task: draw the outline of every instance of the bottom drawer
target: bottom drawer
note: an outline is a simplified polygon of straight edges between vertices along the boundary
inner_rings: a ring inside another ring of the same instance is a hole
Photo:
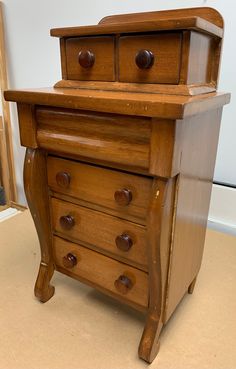
[[[58,237],[54,237],[53,245],[54,251],[54,260],[58,270],[104,291],[108,291],[108,294],[119,296],[124,301],[130,302],[140,306],[142,308],[146,308],[148,305],[148,275],[146,273],[93,251],[74,243],[66,241]]]

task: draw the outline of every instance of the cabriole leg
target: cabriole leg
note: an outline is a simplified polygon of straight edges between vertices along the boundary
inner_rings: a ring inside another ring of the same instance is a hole
[[[154,314],[148,313],[148,315],[146,321],[145,326],[140,343],[138,354],[139,352],[139,357],[146,361],[146,362],[151,363],[155,358],[159,350],[160,345],[159,336],[161,332],[162,326],[160,319],[154,312]]]
[[[53,275],[54,269],[52,254],[52,241],[50,221],[49,203],[47,185],[46,162],[46,155],[44,151],[37,149],[27,149],[25,158],[24,171],[24,184],[26,196],[28,203],[36,228],[40,244],[41,252],[41,261],[38,275],[35,286],[35,295],[42,303],[47,301],[54,295],[54,287],[50,285],[50,281]]]
[[[167,182],[154,178],[153,182],[152,195],[150,203],[147,227],[149,243],[148,251],[149,287],[149,306],[145,325],[139,347],[139,357],[149,363],[151,363],[155,358],[158,352],[160,344],[159,338],[163,324],[162,321],[163,306],[164,284],[165,277],[162,273],[162,270],[165,270],[168,260],[166,256],[167,252],[164,250],[170,246],[165,244],[163,249],[161,242],[161,235],[162,223],[169,212],[168,210],[171,206],[171,197],[173,182]]]

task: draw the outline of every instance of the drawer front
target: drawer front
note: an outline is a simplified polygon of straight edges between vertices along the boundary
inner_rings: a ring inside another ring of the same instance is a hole
[[[58,237],[54,237],[54,260],[59,270],[76,278],[103,290],[111,293],[122,298],[122,300],[128,300],[143,307],[147,307],[148,301],[148,277],[147,273],[141,271],[93,251],[71,242],[66,241]]]
[[[171,84],[178,84],[179,80],[181,48],[181,33],[162,33],[164,34],[151,35],[129,36],[121,37],[119,41],[119,80],[123,82],[129,82]]]
[[[57,192],[75,197],[83,202],[82,204],[90,207],[93,204],[103,207],[105,212],[109,212],[123,218],[132,220],[133,218],[137,223],[145,224],[149,203],[150,193],[151,195],[152,180],[146,177],[126,173],[102,168],[77,162],[71,160],[67,160],[49,156],[47,162],[48,183],[50,188]]]
[[[146,231],[145,227],[93,210],[53,198],[52,199],[52,221],[54,231],[59,232],[62,236],[75,238],[80,243],[84,244],[87,246],[97,247],[98,251],[103,250],[110,256],[120,259],[126,262],[130,262],[135,263],[135,265],[146,270],[147,268],[147,248]]]
[[[147,170],[149,166],[151,127],[150,119],[144,118],[113,115],[62,109],[39,107],[36,110],[36,120],[38,125],[37,134],[37,141],[42,148],[56,152],[70,154],[94,161],[95,160],[140,168]]]
[[[73,80],[86,80],[109,81],[115,81],[114,48],[114,37],[104,36],[106,37],[88,37],[68,38],[66,41],[66,56],[67,78]]]

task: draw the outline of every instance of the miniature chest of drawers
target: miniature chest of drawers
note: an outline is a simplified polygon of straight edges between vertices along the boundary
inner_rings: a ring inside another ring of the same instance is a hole
[[[41,248],[41,261],[34,294],[44,303],[54,295],[54,288],[50,283],[54,270],[58,271],[94,287],[120,301],[146,313],[146,321],[139,347],[139,357],[150,363],[158,352],[160,333],[185,293],[192,293],[201,264],[222,109],[230,98],[229,94],[216,92],[223,31],[223,20],[218,12],[210,8],[187,9],[123,15],[106,17],[96,26],[53,29],[50,35],[60,37],[62,79],[53,88],[5,92],[5,99],[17,102],[21,141],[22,145],[27,147],[24,171],[25,192],[38,234]]]

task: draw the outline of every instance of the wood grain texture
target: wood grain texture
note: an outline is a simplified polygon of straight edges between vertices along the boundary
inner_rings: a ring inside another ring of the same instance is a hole
[[[67,77],[67,71],[66,54],[66,47],[65,38],[60,38],[60,49],[61,65],[61,74],[63,79],[66,79]]]
[[[37,136],[37,124],[35,120],[34,110],[34,106],[28,104],[24,104],[18,103],[20,104],[17,104],[18,117],[19,121],[20,135],[21,145],[22,145],[29,148],[36,148],[38,147]]]
[[[145,224],[147,215],[148,205],[150,199],[152,180],[143,176],[137,176],[135,175],[85,164],[78,162],[52,157],[49,156],[47,161],[48,173],[48,183],[51,189],[57,192],[66,194],[82,200],[87,203],[88,208],[91,202],[103,207],[103,211],[107,212],[107,209],[113,209],[118,217],[130,220],[133,220],[141,224]],[[126,188],[131,190],[132,194],[132,202],[127,206],[121,206],[117,204],[114,198],[115,191],[121,188]],[[63,189],[56,183],[56,174],[60,171],[70,173],[71,179],[70,185],[67,189]]]
[[[124,82],[131,82],[138,83],[142,82],[147,83],[161,83],[178,84],[179,78],[180,57],[181,47],[181,33],[167,33],[163,34],[130,36],[119,37],[119,81]],[[135,62],[135,58],[138,52],[143,49],[150,50],[154,56],[154,62],[151,68],[145,69],[140,69]]]
[[[180,74],[180,84],[191,86],[192,85],[196,87],[201,85],[210,86],[216,88],[218,83],[218,76],[220,59],[221,51],[222,40],[212,37],[208,35],[201,34],[194,31],[183,31],[182,54],[182,60]]]
[[[188,84],[194,84],[192,83],[200,84],[213,82],[212,79],[212,66],[213,60],[212,60],[214,56],[211,51],[213,40],[210,36],[206,35],[199,34],[193,31],[190,34],[190,42],[188,66],[188,72],[187,77],[185,83]]]
[[[107,16],[101,19],[99,23],[100,24],[126,23],[131,22],[138,22],[144,19],[148,21],[152,21],[158,19],[162,20],[171,19],[175,19],[179,17],[186,17],[191,16],[200,17],[216,25],[223,29],[224,25],[223,19],[221,15],[216,9],[208,7],[198,7],[196,8],[192,8],[174,9],[158,11],[146,12],[126,14],[115,15]]]
[[[39,236],[41,246],[42,260],[35,290],[41,301],[47,301],[55,291],[49,284],[55,266],[58,271],[98,289],[120,301],[146,313],[146,320],[139,348],[139,357],[149,363],[153,361],[159,348],[159,338],[161,331],[185,294],[192,294],[201,263],[222,109],[230,100],[230,94],[213,92],[217,85],[223,30],[222,16],[212,8],[198,8],[111,16],[102,20],[98,26],[73,27],[51,30],[52,35],[62,37],[61,44],[62,79],[52,88],[5,92],[5,99],[18,102],[22,141],[27,146],[40,146],[33,149],[28,149],[25,164],[25,179],[26,193]],[[79,63],[83,70],[78,69],[78,53]]]
[[[150,146],[150,157],[149,172],[150,174],[166,178],[174,176],[179,173],[180,160],[181,156],[181,137],[179,131],[179,126],[175,121],[156,119],[152,119],[152,130]]]
[[[35,286],[35,296],[42,302],[46,302],[54,295],[54,287],[49,284],[54,271],[54,266],[52,256],[52,238],[49,205],[49,200],[47,188],[46,159],[46,153],[40,150],[27,148],[24,167],[24,187],[27,200],[37,232],[40,244],[41,252],[41,261],[38,275]]]
[[[177,127],[174,121],[155,119],[152,120],[138,117],[132,118],[128,116],[92,114],[92,113],[54,109],[36,108],[36,120],[38,125],[37,134],[37,141],[40,147],[60,153],[72,154],[80,159],[86,158],[92,161],[97,160],[124,165],[131,168],[139,168],[146,169],[148,173],[162,177],[170,177],[177,174],[179,170],[180,153],[179,149],[179,143],[177,139]],[[26,139],[27,137],[28,128],[26,125]]]
[[[147,228],[149,245],[148,249],[149,281],[149,290],[150,294],[149,299],[149,303],[145,326],[139,346],[139,357],[150,363],[153,361],[157,354],[160,346],[159,338],[163,325],[163,318],[165,303],[166,284],[169,261],[169,256],[171,241],[170,237],[172,224],[173,205],[175,188],[175,180],[163,181],[158,179],[153,179],[152,198],[149,205],[149,215]]]
[[[111,257],[115,258],[117,257],[127,263],[131,261],[138,267],[147,271],[147,239],[145,227],[136,224],[131,222],[96,211],[53,198],[51,199],[52,210],[52,215],[53,229],[60,234],[61,237],[68,237],[72,238],[82,245],[96,247],[102,253],[104,249]],[[129,235],[132,240],[132,247],[127,251],[123,251],[117,248],[116,243],[116,237],[125,233]],[[68,215],[74,219],[74,226],[67,230],[60,225],[60,218]]]
[[[9,207],[10,203],[11,196],[10,181],[9,163],[7,153],[7,148],[5,132],[5,127],[4,122],[1,116],[0,117],[0,159],[1,157],[0,166],[0,183],[4,188],[6,204],[8,204],[5,206]]]
[[[142,309],[146,309],[148,304],[148,277],[146,273],[114,260],[74,243],[66,241],[58,237],[54,237],[54,258],[56,265],[61,272],[69,273],[73,277],[91,285],[96,288],[100,289],[104,292],[110,294],[118,299],[123,299],[121,301],[134,303],[137,306]],[[120,275],[126,275],[134,281],[134,285],[126,295],[118,292],[114,285],[114,283]],[[67,271],[63,265],[63,258],[67,253],[71,253],[76,256],[78,261],[74,268]]]
[[[110,81],[115,81],[115,77],[114,44],[114,38],[106,36],[104,37],[84,37],[74,38],[74,37],[66,39],[65,46],[66,58],[67,78],[73,80],[87,80]],[[90,68],[85,68],[81,67],[78,61],[78,55],[80,51],[85,51],[87,50],[91,51],[95,55],[95,60],[94,65]]]
[[[9,90],[4,93],[6,100],[39,105],[62,107],[72,109],[79,109],[111,113],[142,116],[163,118],[168,119],[179,119],[216,108],[230,102],[230,94],[226,93],[211,93],[191,97],[187,96],[168,95],[156,94],[150,94],[110,91],[84,90],[60,88],[41,88],[43,89],[21,90]]]
[[[37,137],[40,147],[49,150],[55,150],[63,153],[65,152],[84,157],[128,165],[130,164],[139,168],[148,168],[149,162],[149,145],[151,129],[150,128],[150,120],[143,118],[144,119],[110,115],[103,115],[74,111],[66,111],[41,108],[36,110],[36,119],[38,124]]]
[[[219,27],[212,23],[202,18],[195,16],[187,16],[185,15],[181,17],[176,16],[175,19],[168,18],[162,19],[158,19],[158,16],[150,21],[144,18],[140,21],[134,21],[134,18],[130,19],[130,21],[125,23],[101,23],[95,26],[87,26],[75,27],[59,28],[51,29],[50,36],[63,37],[69,37],[82,36],[112,34],[146,32],[161,31],[176,30],[193,29],[198,31],[216,36],[220,38],[223,36],[223,30]]]
[[[199,271],[201,263],[204,243],[213,177],[221,114],[221,109],[216,110],[187,119],[182,122],[183,126],[183,147],[181,165],[181,171],[177,193],[176,192],[177,200],[176,218],[174,224],[174,234],[172,248],[167,297],[165,321],[167,321],[173,312],[176,306],[186,292]],[[189,262],[183,262],[184,260]]]
[[[215,85],[205,83],[204,85],[186,85],[182,84],[176,85],[161,84],[143,83],[136,83],[114,82],[86,81],[79,81],[63,79],[57,82],[54,86],[56,88],[73,88],[93,90],[115,91],[128,92],[135,92],[150,93],[154,94],[155,93],[171,95],[196,96],[195,95],[203,94],[216,91]]]

